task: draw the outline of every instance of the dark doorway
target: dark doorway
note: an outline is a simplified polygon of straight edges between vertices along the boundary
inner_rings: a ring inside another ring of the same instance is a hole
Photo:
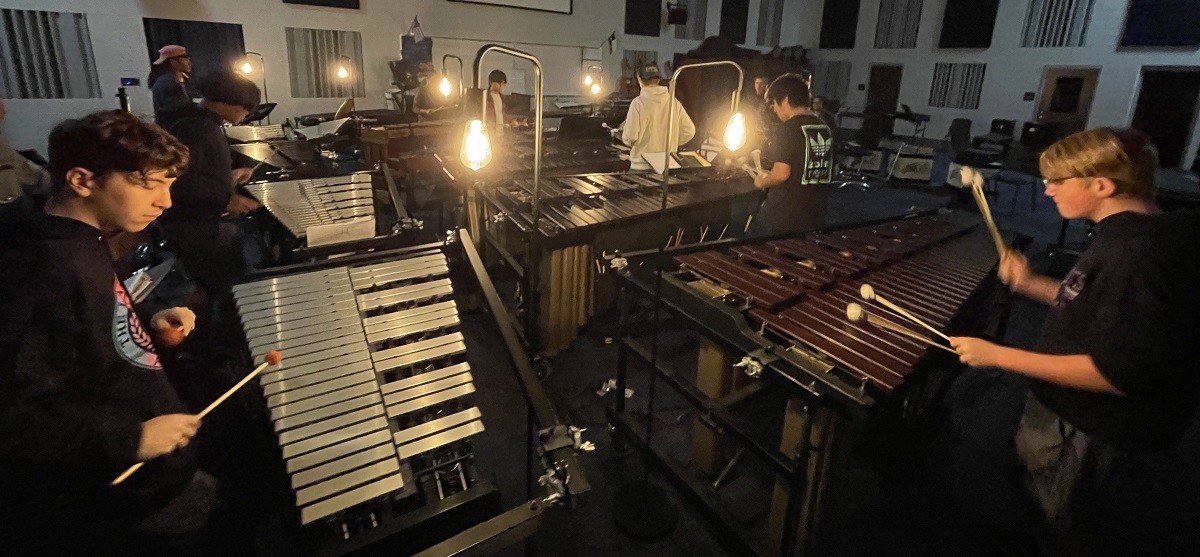
[[[879,117],[867,119],[878,125],[884,137],[891,135],[894,121],[891,116],[896,110],[899,98],[902,75],[902,65],[872,65],[867,93],[867,100],[864,112]],[[863,125],[870,125],[866,121]]]
[[[1176,168],[1182,164],[1184,154],[1192,129],[1200,88],[1200,68],[1142,69],[1142,83],[1133,119],[1132,126],[1148,134],[1159,151],[1160,163],[1163,168]]]

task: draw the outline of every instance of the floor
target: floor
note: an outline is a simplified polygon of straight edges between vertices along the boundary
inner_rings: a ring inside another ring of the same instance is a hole
[[[1016,481],[1018,465],[1010,442],[1027,393],[1024,380],[1007,372],[966,369],[949,392],[942,415],[908,471],[885,485],[855,484],[825,514],[821,555],[1029,555],[1038,520],[1037,511]],[[702,514],[675,495],[680,514],[679,525],[664,541],[642,544],[623,535],[614,522],[613,494],[620,486],[643,476],[642,457],[637,451],[615,452],[604,414],[605,399],[596,392],[616,374],[616,353],[611,324],[601,315],[569,349],[554,357],[544,383],[559,409],[573,425],[588,428],[587,436],[598,448],[583,457],[592,491],[574,509],[558,509],[548,514],[540,531],[523,547],[513,547],[505,554],[693,556],[728,555]],[[513,448],[523,445],[519,391],[512,375],[480,373],[479,399],[489,430],[479,448],[481,468],[490,471],[502,491],[506,508],[525,502],[524,462]],[[1062,222],[1049,201],[1038,192],[1032,208],[1027,185],[999,183],[994,213],[1001,228],[1029,235],[1034,241],[1028,252],[1036,268],[1062,275],[1070,268],[1071,256],[1050,255]],[[971,198],[941,187],[908,184],[862,191],[847,188],[836,193],[828,214],[832,223],[878,218],[912,208],[962,205]],[[716,492],[726,511],[749,528],[763,532],[772,478],[764,466],[747,457]],[[688,464],[693,411],[684,400],[659,384],[656,398],[654,443],[679,465]],[[1032,303],[1018,301],[1004,342],[1027,348],[1036,341],[1044,310]],[[694,367],[694,340],[686,331],[663,334],[663,360]],[[499,339],[481,333],[472,349],[472,360],[495,362],[505,358]],[[630,377],[631,408],[645,408],[648,373],[635,365]],[[1066,245],[1079,250],[1088,242],[1083,223],[1070,223]],[[486,316],[479,315],[467,320],[467,328],[488,326]],[[1193,185],[1191,175],[1170,177]],[[651,481],[666,485],[663,479],[652,472]],[[764,430],[778,430],[778,424],[764,423]],[[845,481],[854,482],[854,472]]]

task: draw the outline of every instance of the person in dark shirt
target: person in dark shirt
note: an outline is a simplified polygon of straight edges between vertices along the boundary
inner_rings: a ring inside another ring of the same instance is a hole
[[[245,272],[238,228],[232,223],[221,221],[226,216],[241,216],[260,207],[255,199],[236,190],[236,186],[246,182],[252,173],[250,168],[233,168],[231,149],[222,129],[222,122],[239,123],[258,105],[260,94],[256,85],[231,71],[219,71],[205,76],[198,81],[197,88],[203,98],[199,105],[186,109],[167,129],[189,148],[191,159],[187,172],[180,176],[173,189],[174,204],[163,216],[160,222],[169,246],[179,257],[189,275],[213,294],[227,291]]]
[[[832,138],[830,127],[811,113],[808,85],[801,75],[786,74],[773,81],[765,95],[775,115],[782,123],[775,128],[772,139],[763,153],[764,165],[768,170],[755,179],[755,187],[767,190],[766,197],[754,219],[751,236],[769,236],[817,229],[823,226],[833,165],[830,149]]]
[[[189,81],[189,76],[192,69],[192,62],[185,48],[179,45],[166,45],[159,49],[159,56],[153,65],[146,84],[151,88],[153,108],[156,116],[179,110],[193,104]],[[161,121],[159,125],[166,125]]]
[[[116,234],[140,232],[171,205],[170,187],[187,163],[187,149],[161,129],[122,111],[107,111],[59,124],[49,136],[49,169],[52,176],[49,199],[26,197],[0,207],[0,430],[0,505],[6,518],[0,521],[0,545],[10,555],[193,554],[212,509],[215,487],[211,477],[197,471],[189,443],[200,424],[197,416],[186,413],[159,362],[159,333],[171,327],[188,334],[193,317],[187,308],[171,308],[152,316],[147,328],[117,275],[105,238]],[[147,462],[143,469],[118,486],[109,485],[124,469],[138,462]]]
[[[1016,449],[1028,472],[1026,482],[1056,531],[1053,551],[1074,554],[1200,554],[1200,539],[1194,526],[1200,503],[1196,465],[1180,458],[1177,445],[1195,414],[1200,386],[1200,292],[1195,288],[1200,271],[1195,251],[1200,242],[1200,221],[1195,214],[1161,214],[1154,202],[1157,154],[1145,136],[1134,130],[1095,129],[1074,134],[1049,147],[1040,157],[1046,192],[1065,219],[1083,218],[1096,223],[1094,241],[1062,282],[1034,274],[1025,258],[1013,250],[1002,255],[998,276],[1014,291],[1051,306],[1036,352],[1004,347],[977,338],[951,337],[963,363],[980,367],[996,367],[1030,377],[1031,390],[1016,438]]]

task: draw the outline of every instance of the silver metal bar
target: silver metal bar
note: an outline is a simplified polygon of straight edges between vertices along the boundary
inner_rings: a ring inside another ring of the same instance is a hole
[[[460,324],[460,319],[456,312],[452,312],[451,315],[437,319],[415,323],[407,326],[390,329],[373,336],[367,338],[368,341],[372,343],[382,342],[391,339],[398,339],[414,335],[415,334],[446,329],[456,326]]]
[[[435,281],[392,289],[386,291],[359,295],[356,299],[361,311],[367,311],[386,306],[418,302],[453,295],[453,290],[448,278]]]
[[[294,340],[288,341],[281,341],[259,347],[254,352],[255,359],[273,350],[285,351],[289,358],[293,358],[337,348],[345,345],[366,342],[366,336],[359,332],[354,334],[337,337],[323,341],[306,343]]]
[[[391,434],[386,431],[378,431],[362,437],[347,440],[337,444],[287,460],[286,465],[286,470],[290,474],[355,453],[383,444],[391,445]]]
[[[272,338],[280,340],[313,334],[304,330],[309,327],[350,328],[357,325],[357,330],[361,333],[361,321],[357,312],[353,309],[347,309],[343,308],[333,312],[328,312],[323,315],[319,315],[259,326],[252,329],[247,330],[248,341],[253,342],[263,339],[269,342]]]
[[[427,383],[408,389],[384,395],[384,404],[390,408],[401,403],[464,384],[470,383],[474,380],[470,373],[464,373],[439,380]],[[389,410],[389,414],[394,417],[400,415]]]
[[[304,413],[345,401],[359,398],[378,393],[378,385],[373,381],[327,393],[323,395],[276,407],[271,409],[271,421],[278,421],[286,417]]]
[[[308,290],[300,289],[288,289],[263,293],[245,297],[238,301],[239,307],[257,307],[256,304],[269,303],[275,306],[282,306],[294,301],[306,301],[311,299],[332,298],[344,298],[347,294],[351,294],[349,286],[340,286],[333,290],[325,288]]]
[[[438,448],[466,438],[484,431],[483,421],[478,420],[421,440],[397,448],[397,454],[401,459],[405,459],[434,450]]]
[[[444,253],[436,251],[423,255],[419,255],[403,259],[350,269],[349,271],[352,282],[359,283],[378,273],[387,273],[415,268],[448,264]]]
[[[318,297],[314,296],[290,297],[283,299],[264,300],[256,303],[239,305],[239,313],[243,314],[268,309],[279,309],[286,310],[295,309],[306,309],[321,302],[329,304],[340,302],[349,299],[353,299],[353,294],[346,292],[335,292],[325,296]],[[302,306],[296,308],[290,306]]]
[[[468,383],[458,387],[438,392],[422,398],[403,403],[394,407],[387,407],[387,411],[388,415],[394,417],[399,416],[437,404],[465,396],[475,391],[474,384]]]
[[[344,277],[348,276],[345,268],[337,268],[320,271],[316,271],[294,275],[290,275],[235,285],[232,290],[236,298],[247,293],[254,293],[275,288],[280,285],[328,280],[332,278]]]
[[[453,376],[462,373],[469,372],[471,368],[467,362],[463,362],[454,365],[424,373],[389,383],[383,385],[381,389],[385,395],[412,388],[423,384]]]
[[[360,453],[299,472],[291,476],[292,489],[297,490],[303,487],[329,478],[338,476],[356,468],[378,461],[397,458],[394,446],[389,444],[376,447]]]
[[[326,351],[285,358],[283,362],[276,366],[277,373],[282,373],[288,377],[288,370],[294,370],[315,363],[324,361],[342,355],[348,355],[368,350],[364,342],[363,343],[348,344],[328,349]],[[310,371],[318,371],[328,368],[323,367],[319,369],[313,369]],[[299,374],[289,374],[294,376]]]
[[[273,339],[270,335],[259,335],[254,341],[249,343],[252,353],[268,346],[278,350],[344,337],[350,337],[357,333],[362,333],[361,323],[351,321],[349,325],[339,322],[330,323],[328,327],[312,327],[296,330],[289,330],[276,334]]]
[[[283,431],[333,417],[366,407],[380,404],[382,400],[378,392],[365,396],[356,398],[340,403],[328,406],[311,411],[283,418],[275,422],[274,426],[277,433]]]
[[[384,416],[385,412],[383,406],[374,406],[318,422],[311,425],[278,433],[279,444],[285,447],[289,444],[342,428],[358,422]]]
[[[368,382],[375,386],[375,375],[370,369],[352,375],[348,375],[335,379],[306,387],[268,396],[266,402],[268,409],[283,405],[289,405],[310,398]]]
[[[410,318],[415,318],[427,314],[449,310],[453,313],[457,308],[456,303],[452,300],[426,305],[366,318],[362,320],[363,326],[367,333],[369,334],[383,330],[380,325],[385,325],[397,319]]]
[[[394,460],[386,460],[371,465],[353,472],[300,490],[295,492],[295,501],[297,506],[305,506],[320,500],[379,478],[398,474],[400,470],[398,462]]]
[[[353,314],[357,312],[357,305],[353,297],[348,299],[331,303],[328,299],[315,300],[311,303],[298,303],[279,308],[274,307],[252,312],[241,312],[241,316],[244,330],[249,331],[257,327],[270,325],[287,323],[294,320],[323,315],[329,315],[347,310]]]
[[[458,342],[463,342],[464,338],[461,332],[457,332],[434,338],[411,343],[379,351],[372,354],[372,360],[377,364],[377,370],[382,371],[385,369],[378,366],[382,363],[387,360],[407,355]]]
[[[304,366],[298,366],[281,370],[264,373],[260,378],[260,384],[265,385],[281,381],[292,381],[306,375],[337,369],[362,361],[370,362],[368,353],[365,349],[358,352],[339,356]]]
[[[384,372],[446,357],[462,354],[466,352],[466,348],[464,342],[456,342],[439,346],[423,351],[389,359],[384,361],[376,361],[376,368],[380,373]]]
[[[282,455],[285,460],[328,446],[332,445],[351,438],[361,437],[376,431],[387,429],[389,422],[387,418],[380,416],[364,422],[358,423],[294,443],[286,444],[281,447]]]
[[[322,282],[300,283],[288,284],[265,290],[247,292],[237,297],[238,305],[248,305],[266,300],[274,300],[297,296],[318,297],[329,297],[342,291],[350,292],[350,282],[347,277]]]
[[[367,358],[347,365],[333,368],[320,372],[310,374],[289,380],[272,382],[262,385],[264,395],[268,397],[310,387],[345,376],[365,372],[374,372],[373,366]]]
[[[377,497],[381,497],[389,493],[402,489],[404,485],[403,480],[400,476],[393,476],[379,481],[301,509],[301,524],[305,525],[355,505]]]
[[[355,281],[354,286],[356,291],[393,282],[440,277],[447,275],[449,271],[448,266],[444,263],[439,263],[426,266],[375,274],[361,282]]]
[[[393,439],[396,445],[400,446],[426,436],[461,425],[470,421],[481,418],[481,413],[478,408],[472,408],[413,427],[403,430],[394,434]]]

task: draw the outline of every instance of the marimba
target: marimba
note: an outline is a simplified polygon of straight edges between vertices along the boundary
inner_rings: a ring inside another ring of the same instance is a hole
[[[284,363],[259,377],[294,499],[299,524],[315,554],[339,554],[414,527],[445,509],[472,504],[481,520],[499,511],[494,488],[477,479],[470,440],[485,430],[480,410],[470,401],[475,385],[460,324],[446,256],[439,248],[417,251],[399,259],[355,266],[328,268],[238,285],[234,292],[249,348],[256,359],[272,349],[285,353]]]
[[[863,299],[859,289],[864,285],[948,334],[977,335],[996,320],[988,305],[1007,299],[994,274],[999,257],[977,215],[953,212],[931,212],[855,227],[762,241],[736,242],[630,255],[620,276],[634,293],[653,295],[656,269],[662,269],[661,303],[701,333],[695,385],[682,381],[678,373],[661,373],[665,380],[702,410],[692,430],[693,464],[705,473],[716,475],[729,459],[728,446],[734,440],[770,465],[779,477],[770,506],[769,543],[777,551],[799,536],[810,544],[817,529],[822,497],[833,497],[826,491],[827,474],[834,473],[850,458],[847,440],[855,439],[857,448],[887,446],[887,468],[894,469],[907,431],[918,430],[962,367],[953,354],[930,347],[939,340],[880,304]],[[733,405],[751,405],[763,391],[787,401],[778,448],[763,443],[760,428],[739,416]],[[846,306],[858,303],[874,316],[932,338],[922,342],[875,325],[850,322]],[[640,339],[625,339],[621,350],[648,360],[649,347]],[[618,398],[614,420],[628,435],[637,435],[624,414],[624,401]],[[625,369],[620,369],[618,392],[624,387]],[[862,443],[863,430],[877,435]],[[747,542],[750,553],[763,547]],[[712,491],[709,484],[696,492]]]
[[[478,202],[468,226],[474,236],[486,240],[510,265],[519,266],[526,302],[535,302],[526,309],[525,330],[527,343],[552,354],[568,346],[588,317],[611,301],[611,293],[596,284],[598,274],[608,271],[602,257],[605,252],[638,250],[705,237],[715,239],[725,233],[740,233],[752,204],[734,202],[760,195],[744,172],[718,173],[715,169],[707,168],[675,174],[668,179],[666,212],[661,210],[662,186],[659,176],[636,174],[593,174],[543,178],[540,185],[539,211],[536,220],[532,210],[533,182],[527,178],[491,183],[474,191]]]

